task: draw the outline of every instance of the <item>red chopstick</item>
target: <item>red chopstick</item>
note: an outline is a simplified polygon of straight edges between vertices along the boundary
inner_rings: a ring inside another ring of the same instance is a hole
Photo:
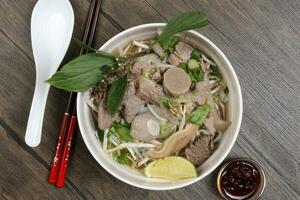
[[[61,127],[55,151],[55,154],[49,176],[48,181],[50,183],[56,184],[57,187],[63,187],[65,179],[67,172],[68,160],[69,160],[72,141],[77,124],[76,109],[75,105],[77,93],[70,92],[69,100],[67,108],[63,118]],[[83,38],[83,42],[90,46],[92,43],[96,28],[102,4],[102,0],[92,0],[90,7],[86,26]],[[81,48],[80,55],[86,53],[85,49]],[[73,115],[70,117],[70,113]]]
[[[56,186],[59,187],[63,187],[64,185],[65,179],[67,172],[67,168],[70,155],[70,151],[71,149],[73,136],[76,128],[77,122],[76,110],[74,105],[74,108],[72,116],[70,121],[69,128],[67,134],[65,143],[64,150],[60,166],[59,171],[58,177],[56,182]]]

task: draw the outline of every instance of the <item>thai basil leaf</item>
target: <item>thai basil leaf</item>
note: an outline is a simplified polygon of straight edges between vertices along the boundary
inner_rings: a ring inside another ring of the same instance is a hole
[[[62,69],[58,71],[49,79],[45,82],[50,84],[58,88],[63,89],[69,91],[78,92],[87,90],[97,83],[103,79],[103,75],[101,68],[107,65],[112,65],[116,62],[114,58],[104,56],[98,53],[89,53],[76,58],[64,65]]]
[[[107,106],[109,113],[113,116],[115,115],[123,99],[127,86],[127,74],[121,77],[120,77],[112,83],[111,87],[109,90],[107,100]]]
[[[164,50],[168,51],[169,53],[173,53],[175,50],[175,46],[178,42],[179,41],[179,37],[175,36],[172,36],[167,42],[162,45],[164,46],[162,46]]]
[[[198,107],[193,111],[189,114],[188,118],[188,122],[199,125],[200,127],[204,122],[204,121],[211,110],[211,107],[208,105],[202,105]]]
[[[168,22],[166,26],[162,32],[158,37],[158,41],[163,47],[170,40],[171,36],[175,35],[177,33],[188,30],[199,28],[204,26],[208,24],[208,22],[207,18],[205,14],[201,12],[194,11],[192,12],[184,13],[173,18]]]
[[[197,68],[193,69],[188,71],[190,72],[188,72],[190,77],[193,82],[197,82],[202,81],[204,77],[204,74],[202,70],[203,69]]]

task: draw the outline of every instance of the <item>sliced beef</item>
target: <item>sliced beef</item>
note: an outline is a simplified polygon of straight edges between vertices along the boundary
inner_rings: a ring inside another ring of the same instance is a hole
[[[158,84],[154,81],[149,79],[142,76],[140,76],[139,81],[137,92],[137,96],[144,100],[151,102],[151,103],[155,103],[159,102],[159,99],[164,96],[163,90],[162,86]]]
[[[158,56],[163,57],[164,57],[165,53],[164,54],[164,50],[158,42],[156,45],[154,45],[152,49],[153,49],[153,50]]]
[[[180,58],[180,57],[175,54],[170,54],[168,58],[168,62],[173,65],[176,66],[177,66],[181,63],[184,61]]]
[[[184,42],[181,41],[177,43],[175,47],[175,54],[179,56],[183,61],[184,62],[186,62],[190,59],[191,55],[192,51],[193,53],[194,48],[188,44]]]
[[[125,94],[123,102],[124,108],[122,111],[122,114],[127,122],[130,123],[131,123],[134,118],[139,111],[141,107],[145,102],[140,98],[136,96],[136,92],[135,83],[136,82],[133,81],[129,82],[128,88]]]
[[[160,103],[158,104],[162,112],[162,115],[170,122],[175,125],[178,125],[179,123],[179,121],[177,117],[168,109],[163,105]]]
[[[187,159],[193,163],[193,164],[198,166],[202,164],[204,161],[208,159],[213,149],[213,143],[212,136],[208,135],[201,135],[196,138],[196,139],[189,147],[185,149],[185,154]]]
[[[204,104],[207,98],[207,96],[210,91],[210,87],[209,83],[205,81],[201,81],[201,82],[196,83],[195,90],[196,88],[195,102],[199,105],[200,105]]]
[[[213,136],[215,135],[216,130],[214,126],[214,119],[211,113],[208,118],[206,118],[204,122],[204,126],[208,129],[209,133]]]
[[[98,128],[102,130],[104,130],[111,127],[112,123],[112,118],[110,114],[109,114],[105,104],[105,99],[103,96],[100,101],[100,103],[98,109]]]
[[[137,79],[142,73],[146,73],[151,78],[155,80],[160,78],[161,76],[159,69],[156,67],[161,64],[161,60],[159,58],[156,54],[147,54],[147,55],[137,58],[135,62],[130,71],[133,78]]]
[[[152,67],[153,66],[143,62],[135,62],[135,63],[132,67],[130,71],[132,76],[136,79],[137,78],[142,74],[142,70],[149,71],[150,71]]]
[[[160,103],[160,98],[165,96],[163,90],[162,86],[158,84],[154,81],[149,79],[142,76],[140,76],[137,92],[138,93],[136,93],[138,97],[146,101],[159,105],[159,106],[161,109],[164,117],[168,119],[171,123],[176,124],[180,123],[179,122],[179,120],[172,114],[170,110],[168,110],[165,106]]]

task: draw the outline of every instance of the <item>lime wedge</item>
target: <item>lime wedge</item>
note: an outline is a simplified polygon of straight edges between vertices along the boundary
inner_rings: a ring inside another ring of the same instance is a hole
[[[145,174],[147,177],[156,178],[161,178],[168,179],[172,180],[189,178],[193,178],[197,177],[197,172],[195,166],[189,161],[184,158],[176,156],[167,156],[169,157],[162,158],[154,161],[150,163],[146,166],[144,170]]]

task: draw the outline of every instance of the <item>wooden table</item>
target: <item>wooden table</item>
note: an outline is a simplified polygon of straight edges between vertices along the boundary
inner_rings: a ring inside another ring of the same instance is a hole
[[[243,120],[239,136],[228,158],[236,156],[252,157],[264,167],[267,177],[267,185],[262,199],[300,199],[300,191],[299,163],[300,157],[300,101],[299,97],[300,89],[300,0],[208,0],[132,0],[128,1],[114,0],[105,0],[94,44],[98,48],[111,37],[123,30],[136,25],[152,22],[165,22],[173,16],[179,13],[192,10],[203,10],[208,16],[210,24],[199,31],[220,47],[232,63],[241,83],[244,102]],[[53,87],[50,92],[44,119],[42,142],[39,147],[33,149],[26,146],[24,142],[24,135],[35,83],[35,70],[30,41],[30,16],[36,0],[17,1],[1,0],[0,13],[0,127],[0,199],[165,199],[220,199],[216,190],[215,183],[217,170],[203,180],[188,187],[172,191],[147,191],[130,186],[116,179],[99,166],[88,151],[79,133],[77,139],[74,154],[71,161],[66,185],[62,190],[46,183],[62,116],[69,94]],[[78,38],[82,37],[90,0],[71,0],[76,18],[74,36]],[[72,43],[65,59],[66,61],[78,55],[79,47]]]

